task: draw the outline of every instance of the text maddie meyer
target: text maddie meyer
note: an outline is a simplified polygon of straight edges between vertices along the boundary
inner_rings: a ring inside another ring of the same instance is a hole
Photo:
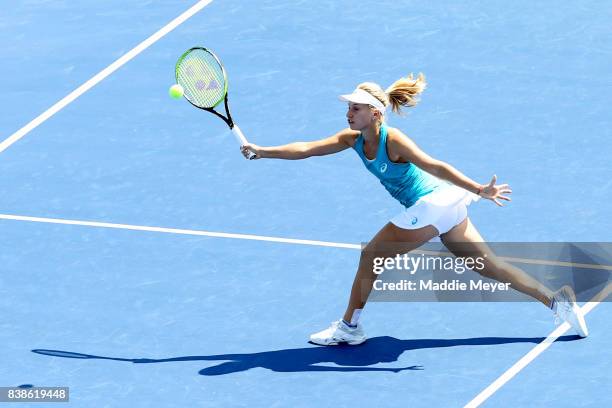
[[[503,291],[509,291],[511,283],[493,282],[487,282],[480,280],[469,280],[469,284],[455,279],[453,280],[445,280],[438,282],[431,280],[422,280],[416,281],[402,280],[398,282],[384,282],[377,279],[374,283],[373,289],[377,291],[475,291],[473,290],[490,292]]]

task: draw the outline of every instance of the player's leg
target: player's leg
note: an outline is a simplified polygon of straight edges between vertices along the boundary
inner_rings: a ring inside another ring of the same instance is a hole
[[[555,293],[520,269],[496,257],[467,216],[462,222],[440,237],[445,246],[457,257],[481,257],[485,259],[483,269],[475,271],[486,277],[510,284],[512,288],[533,297],[552,309],[557,318],[567,321],[573,328],[579,336],[584,337],[588,336],[588,329],[581,310],[576,304],[573,290],[567,285]]]
[[[434,226],[430,225],[417,229],[404,229],[397,226],[392,223],[387,223],[361,251],[359,265],[352,287],[348,305],[343,317],[345,321],[350,322],[355,311],[363,309],[366,303],[374,282],[378,276],[374,273],[374,267],[373,263],[375,258],[381,258],[394,257],[399,254],[405,254],[419,247],[438,235],[438,231]]]
[[[354,279],[348,304],[343,319],[332,323],[331,327],[310,336],[310,341],[316,344],[325,345],[335,345],[341,343],[346,343],[352,345],[360,344],[367,340],[362,328],[358,323],[359,316],[366,303],[377,275],[374,271],[374,259],[378,257],[394,257],[399,254],[403,254],[415,249],[438,235],[438,230],[431,225],[416,229],[403,229],[391,223],[387,223],[361,251],[359,265]]]
[[[484,259],[484,269],[475,271],[484,276],[505,283],[510,283],[512,288],[528,295],[538,300],[550,308],[554,293],[522,270],[498,258],[484,240],[469,218],[466,217],[462,222],[440,237],[445,246],[457,257],[469,257],[473,258],[480,257]]]

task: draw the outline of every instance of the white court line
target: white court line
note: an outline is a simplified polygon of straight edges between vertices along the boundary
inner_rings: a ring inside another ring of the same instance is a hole
[[[201,0],[155,33],[122,56],[106,68],[101,71],[27,124],[0,143],[0,153],[22,138],[38,126],[72,102],[139,54],[174,29],[212,2],[212,0]]]
[[[44,223],[84,226],[105,228],[167,233],[186,235],[205,236],[209,237],[241,239],[285,243],[306,245],[330,247],[353,249],[360,249],[362,246],[355,244],[346,244],[322,241],[282,238],[256,235],[214,232],[198,230],[182,229],[133,225],[74,220],[36,217],[0,214],[0,219]]]
[[[532,349],[472,400],[466,404],[464,408],[474,408],[478,407],[488,399],[492,395],[509,381],[524,368],[543,352],[571,327],[566,321],[555,329],[547,338]],[[593,301],[588,302],[581,308],[584,315],[586,315],[601,303],[595,300],[602,300],[609,296],[612,286],[609,285],[591,300]]]
[[[0,214],[0,219],[18,221],[82,226],[140,231],[167,233],[185,235],[201,236],[273,242],[304,245],[318,246],[351,249],[361,249],[362,245],[356,244],[343,243],[324,241],[274,237],[249,234],[244,234],[217,232],[199,230],[158,227],[90,221],[51,218],[4,214]],[[523,258],[507,258],[514,262],[520,262],[528,264],[532,264],[556,266],[566,266],[578,268],[603,269],[612,270],[612,265],[604,265],[564,262],[550,261],[537,259]],[[419,253],[436,256],[451,254],[445,252],[424,250],[416,249]],[[498,257],[501,259],[507,259],[503,257]]]

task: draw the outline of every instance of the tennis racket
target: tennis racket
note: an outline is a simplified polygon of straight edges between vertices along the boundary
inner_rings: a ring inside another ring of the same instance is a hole
[[[248,143],[240,128],[233,122],[228,103],[228,82],[225,70],[218,57],[211,51],[202,47],[193,47],[188,50],[178,59],[175,69],[176,81],[184,89],[184,96],[188,102],[196,107],[212,113],[220,118],[228,125],[241,147]],[[213,109],[221,103],[224,102],[226,117]],[[255,159],[255,153],[249,152],[249,159]]]

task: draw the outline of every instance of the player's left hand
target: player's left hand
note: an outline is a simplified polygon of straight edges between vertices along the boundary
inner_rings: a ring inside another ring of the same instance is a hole
[[[492,178],[488,185],[483,186],[480,196],[484,198],[489,199],[495,202],[499,206],[503,207],[504,205],[498,200],[512,201],[509,197],[503,194],[511,194],[512,192],[508,184],[495,185],[497,178],[494,174]]]

